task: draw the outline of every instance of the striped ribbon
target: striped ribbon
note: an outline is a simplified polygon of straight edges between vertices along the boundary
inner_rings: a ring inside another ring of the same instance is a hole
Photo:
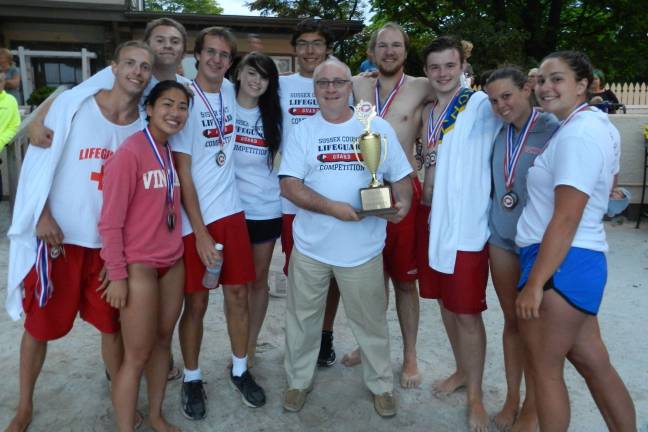
[[[42,240],[37,240],[37,254],[35,267],[36,273],[36,282],[35,295],[40,308],[44,307],[52,296],[54,288],[51,278],[51,265],[48,246],[46,242]]]
[[[219,132],[219,140],[222,149],[224,146],[224,123],[225,125],[224,106],[223,101],[222,92],[218,93],[219,97],[220,107],[220,119],[216,116],[214,111],[204,92],[200,87],[198,83],[193,79],[192,84],[196,91],[199,96],[208,110]]]
[[[404,81],[405,76],[403,72],[398,82],[388,95],[383,106],[381,103],[380,98],[380,83],[379,79],[376,80],[375,91],[375,102],[377,109],[377,113],[379,117],[384,118]]]
[[[514,128],[513,124],[509,124],[507,134],[506,149],[504,163],[504,174],[506,187],[508,190],[512,189],[514,182],[515,172],[521,153],[530,133],[540,116],[539,112],[533,107],[532,112],[521,131],[516,140],[513,139],[514,133]]]

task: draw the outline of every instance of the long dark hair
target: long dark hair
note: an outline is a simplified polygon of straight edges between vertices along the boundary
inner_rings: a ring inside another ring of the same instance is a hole
[[[237,95],[240,89],[240,82],[238,79],[238,75],[246,65],[251,67],[257,71],[263,78],[268,80],[268,86],[266,90],[259,98],[258,104],[260,110],[264,139],[268,146],[268,165],[271,170],[275,157],[280,147],[282,134],[282,115],[278,91],[279,87],[278,70],[273,60],[268,56],[261,53],[253,52],[246,55],[237,66],[235,86]]]

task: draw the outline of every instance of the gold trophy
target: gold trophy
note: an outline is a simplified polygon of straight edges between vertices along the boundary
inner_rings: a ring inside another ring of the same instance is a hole
[[[371,175],[371,180],[368,187],[360,189],[361,209],[356,212],[360,215],[388,215],[397,213],[398,210],[392,206],[392,200],[391,187],[380,183],[376,176],[377,170],[380,164],[384,162],[387,154],[387,143],[379,134],[371,132],[370,127],[371,121],[376,115],[375,107],[370,103],[361,100],[356,106],[354,115],[359,122],[363,125],[365,130],[360,136],[358,140],[358,144],[360,148],[360,154],[358,154],[356,145],[353,146],[357,161],[367,168]],[[384,153],[382,149],[384,142]]]

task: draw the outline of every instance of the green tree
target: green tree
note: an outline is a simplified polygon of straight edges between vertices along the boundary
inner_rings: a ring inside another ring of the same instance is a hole
[[[216,0],[145,0],[145,10],[149,11],[153,11],[179,13],[190,13],[214,15],[219,15],[223,13],[223,9]]]
[[[439,1],[431,2],[427,0],[373,0],[374,22],[390,20],[403,24],[415,45],[425,44],[433,36],[443,34],[453,34],[473,42],[475,46],[470,61],[478,73],[505,63],[515,63],[526,67],[535,66],[546,54],[559,49],[578,49],[587,53],[595,65],[605,71],[610,81],[648,80],[648,45],[644,42],[648,34],[648,9],[643,2],[628,0],[523,0]]]
[[[306,0],[255,0],[245,3],[251,10],[260,12],[262,16],[274,15],[282,17],[299,18],[314,18],[344,20],[362,20],[364,16],[365,3],[361,0],[322,0],[318,1]]]

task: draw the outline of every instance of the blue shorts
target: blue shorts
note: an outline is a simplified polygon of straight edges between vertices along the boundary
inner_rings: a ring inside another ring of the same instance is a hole
[[[553,289],[559,294],[571,305],[582,312],[592,315],[597,315],[602,300],[604,289],[607,279],[607,265],[605,253],[571,246],[565,258],[545,285],[544,290]],[[520,249],[520,260],[521,276],[518,285],[518,290],[522,289],[536,260],[540,244],[535,244]]]

